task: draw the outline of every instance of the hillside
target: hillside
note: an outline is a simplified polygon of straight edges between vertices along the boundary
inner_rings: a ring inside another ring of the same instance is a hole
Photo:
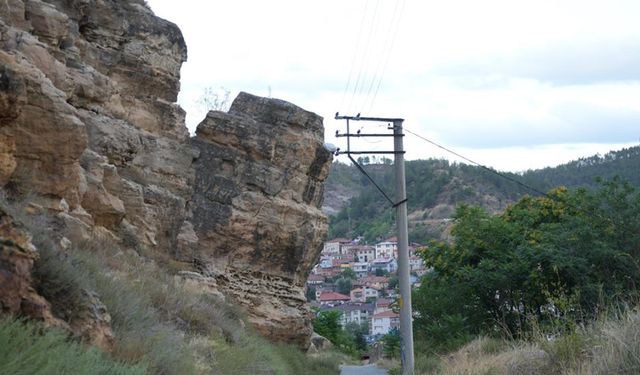
[[[603,156],[599,155],[583,158],[555,167],[529,171],[525,172],[522,176],[522,181],[530,185],[546,188],[563,185],[570,187],[593,187],[595,179],[599,177],[606,179],[610,179],[617,175],[623,177],[635,186],[640,186],[640,146],[636,146],[616,151],[611,151]]]
[[[434,238],[446,238],[449,219],[457,206],[463,203],[482,206],[492,212],[502,211],[507,205],[527,194],[536,194],[513,182],[479,167],[436,159],[407,161],[406,168],[410,241],[422,242]],[[353,237],[361,235],[369,242],[392,234],[394,225],[393,211],[390,205],[368,180],[352,165],[334,162],[326,184],[324,211],[330,215],[329,237]],[[543,191],[559,185],[570,187],[593,187],[598,177],[609,178],[618,175],[629,181],[635,186],[640,186],[640,146],[625,149],[574,161],[552,168],[528,171],[522,174],[503,173],[508,177]],[[365,169],[388,194],[393,197],[393,169],[389,163],[364,165]]]

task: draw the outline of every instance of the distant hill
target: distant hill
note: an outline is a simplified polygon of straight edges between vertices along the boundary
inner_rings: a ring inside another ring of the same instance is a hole
[[[635,186],[640,186],[640,146],[628,148],[617,151],[611,151],[603,156],[599,155],[583,158],[555,167],[536,170],[528,171],[522,175],[522,181],[526,183],[536,185],[540,187],[552,187],[562,185],[573,187],[590,187],[594,186],[594,182],[597,177],[609,179],[617,175],[623,177]]]
[[[440,159],[412,160],[406,163],[406,171],[410,240],[420,242],[436,238],[446,238],[450,224],[450,218],[459,204],[464,203],[482,206],[493,212],[499,212],[526,194],[536,194],[515,183],[482,168]],[[395,222],[394,211],[390,204],[355,166],[334,162],[326,185],[324,210],[330,217],[329,237],[354,237],[362,234],[368,242],[393,234]],[[521,174],[503,173],[508,177],[543,191],[559,185],[570,187],[595,187],[597,177],[611,178],[617,174],[636,186],[640,186],[640,146],[580,159],[556,167],[528,171]],[[393,197],[393,167],[388,161],[380,163],[363,165],[365,169],[389,196]]]

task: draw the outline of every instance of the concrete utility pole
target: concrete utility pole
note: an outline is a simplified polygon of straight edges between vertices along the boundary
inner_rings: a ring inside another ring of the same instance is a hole
[[[335,155],[347,154],[349,158],[360,171],[365,175],[396,210],[396,217],[398,245],[398,273],[400,292],[400,297],[398,301],[400,306],[400,325],[402,368],[402,375],[414,375],[414,355],[412,321],[412,310],[408,244],[407,205],[403,137],[403,119],[397,118],[381,118],[354,116],[340,116],[337,112],[335,118],[346,120],[347,130],[345,134],[336,133],[336,137],[347,137],[347,151],[336,150]],[[351,156],[353,154],[394,154],[395,186],[396,194],[394,202],[366,172],[362,166]],[[394,137],[394,151],[351,151],[351,137]],[[349,121],[360,121],[385,122],[389,123],[388,130],[393,130],[393,134],[383,133],[351,133]]]
[[[395,121],[393,126],[394,136],[394,161],[396,200],[396,218],[398,237],[398,272],[400,292],[400,326],[402,362],[402,375],[414,375],[414,355],[412,321],[412,309],[408,241],[407,206],[405,171],[403,139],[404,135],[402,131],[402,127],[403,121]]]

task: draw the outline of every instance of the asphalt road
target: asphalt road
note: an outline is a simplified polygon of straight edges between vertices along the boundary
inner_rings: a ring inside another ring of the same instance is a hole
[[[374,365],[369,365],[365,366],[342,366],[341,371],[341,375],[388,375],[387,371],[379,368]]]

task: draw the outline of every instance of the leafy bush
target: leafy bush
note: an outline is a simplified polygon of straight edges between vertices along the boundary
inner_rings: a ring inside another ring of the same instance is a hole
[[[633,260],[640,256],[640,194],[627,183],[616,179],[603,183],[598,191],[579,190],[571,192],[561,187],[540,198],[524,198],[500,215],[492,215],[477,207],[462,206],[457,210],[453,244],[435,243],[423,253],[425,264],[434,269],[423,281],[421,288],[415,294],[415,306],[420,315],[415,321],[418,331],[434,332],[434,327],[449,325],[446,317],[461,315],[465,320],[465,330],[472,334],[484,333],[490,335],[503,330],[509,335],[518,336],[531,330],[530,321],[553,329],[559,319],[564,321],[568,330],[574,322],[588,321],[609,305],[625,304],[637,297],[637,290],[632,286],[640,284],[640,269]]]
[[[396,327],[387,334],[382,337],[381,340],[383,344],[383,351],[384,355],[388,358],[400,358],[401,343],[401,339],[399,331]]]
[[[336,344],[341,330],[340,323],[341,316],[341,312],[336,310],[321,311],[313,321],[314,331],[328,339],[333,343]]]

